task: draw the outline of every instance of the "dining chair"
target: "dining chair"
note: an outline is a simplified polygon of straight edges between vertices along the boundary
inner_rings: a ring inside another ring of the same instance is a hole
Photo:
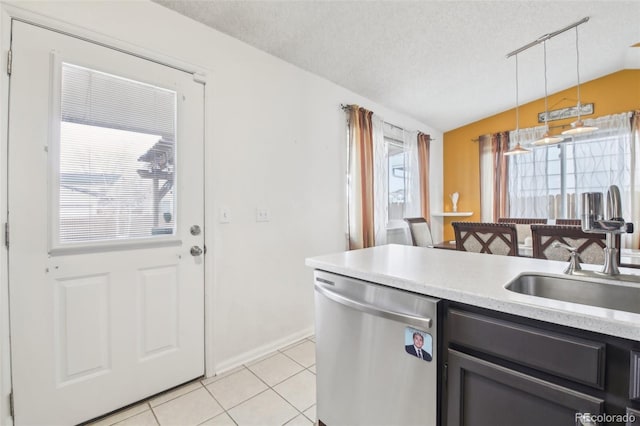
[[[570,254],[567,249],[559,247],[553,247],[553,242],[559,242],[576,248],[582,263],[597,264],[603,264],[605,259],[603,250],[606,246],[606,234],[602,233],[587,233],[583,231],[580,226],[574,225],[531,225],[533,245],[533,257],[543,259],[568,261]],[[620,263],[620,243],[621,239],[619,233],[615,236],[614,244],[618,251],[618,263]]]
[[[512,223],[493,223],[471,222],[451,222],[454,229],[457,250],[482,253],[514,256],[518,256],[518,247],[516,225]]]
[[[546,224],[548,219],[544,218],[520,218],[500,217],[502,218],[498,218],[498,223],[504,223],[525,224]]]
[[[516,224],[516,231],[518,244],[523,245],[528,244],[527,238],[531,237],[531,230],[530,228],[531,224],[547,224],[547,218],[522,218],[502,217],[498,219],[498,223],[511,223]]]
[[[429,225],[425,218],[421,217],[416,217],[412,218],[404,218],[404,221],[407,223],[413,246],[428,247],[433,247],[433,241],[432,236]]]
[[[556,225],[576,225],[581,226],[581,219],[556,219],[555,222]]]

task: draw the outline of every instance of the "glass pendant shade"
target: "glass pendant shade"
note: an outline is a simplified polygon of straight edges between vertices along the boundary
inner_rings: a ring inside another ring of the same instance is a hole
[[[531,152],[532,151],[521,146],[519,142],[518,142],[515,147],[514,147],[502,155],[509,156],[514,155],[527,154]]]
[[[543,145],[550,145],[559,143],[564,141],[564,138],[556,135],[554,136],[550,135],[548,130],[541,138],[533,142],[532,141],[532,145],[540,146]]]
[[[571,128],[566,130],[561,133],[564,135],[579,135],[589,133],[599,129],[598,127],[585,125],[582,120],[578,120],[575,122],[571,123]]]

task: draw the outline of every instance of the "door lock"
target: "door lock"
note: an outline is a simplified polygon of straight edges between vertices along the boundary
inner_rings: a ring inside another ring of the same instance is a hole
[[[193,225],[192,227],[191,225],[190,231],[191,235],[195,236],[200,234],[201,233],[201,229],[199,225]]]
[[[197,246],[192,246],[190,250],[191,255],[194,256],[199,256],[203,254],[203,249]]]

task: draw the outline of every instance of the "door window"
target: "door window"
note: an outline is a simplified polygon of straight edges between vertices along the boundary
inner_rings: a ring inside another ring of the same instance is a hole
[[[57,163],[52,176],[53,188],[54,215],[57,226],[53,226],[54,246],[105,241],[155,238],[175,234],[176,224],[175,162],[176,142],[176,92],[144,83],[67,63],[62,63],[59,129],[59,146],[54,141]]]

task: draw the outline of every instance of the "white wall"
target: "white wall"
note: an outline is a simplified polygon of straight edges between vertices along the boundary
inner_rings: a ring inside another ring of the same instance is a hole
[[[208,158],[206,187],[209,254],[213,256],[211,312],[214,366],[209,365],[208,372],[227,369],[313,331],[312,271],[303,264],[306,257],[344,250],[345,245],[345,117],[338,105],[356,103],[372,110],[393,124],[431,134],[436,140],[432,145],[432,210],[442,209],[442,134],[424,124],[394,112],[325,80],[151,2],[143,1],[115,2],[21,2],[16,6],[200,66],[208,70],[206,117]],[[255,209],[259,206],[270,208],[271,222],[255,223]],[[218,212],[221,207],[230,209],[230,224],[218,224]],[[433,229],[435,239],[441,240],[442,230]]]

